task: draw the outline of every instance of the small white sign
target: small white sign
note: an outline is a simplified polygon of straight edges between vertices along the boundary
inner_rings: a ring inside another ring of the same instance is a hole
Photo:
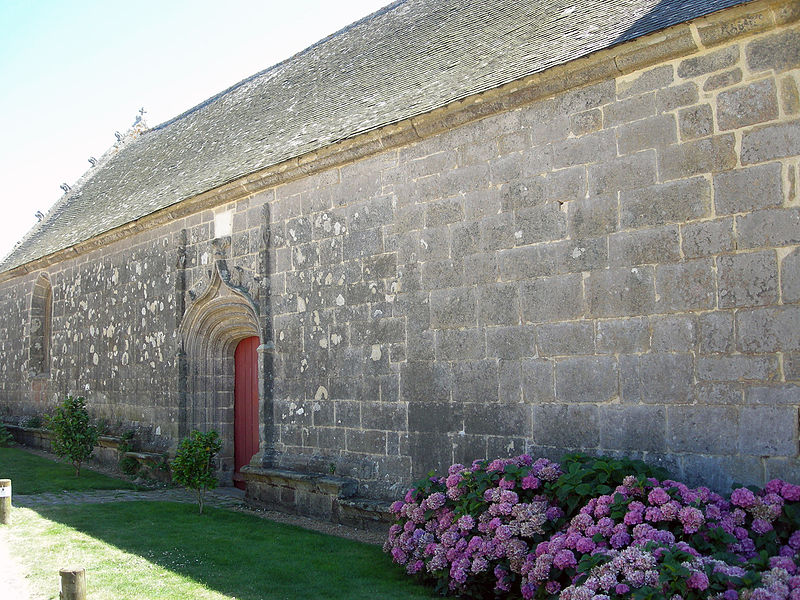
[[[0,487],[0,498],[5,497],[11,497],[12,495],[12,489],[10,485],[8,486]]]
[[[228,210],[223,212],[217,213],[214,216],[214,237],[219,238],[232,235],[233,210]]]

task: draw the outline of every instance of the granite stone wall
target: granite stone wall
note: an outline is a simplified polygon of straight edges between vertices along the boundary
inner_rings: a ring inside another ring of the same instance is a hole
[[[40,412],[65,392],[86,390],[94,414],[122,427],[133,423],[152,446],[168,448],[190,427],[217,427],[232,450],[232,347],[247,331],[262,336],[262,445],[264,465],[358,477],[362,496],[393,494],[412,479],[453,463],[526,452],[556,457],[567,450],[634,456],[665,465],[679,477],[724,489],[733,481],[761,483],[773,477],[798,478],[800,391],[800,93],[800,33],[791,4],[758,2],[611,50],[616,71],[565,68],[557,76],[572,82],[568,90],[551,95],[533,81],[497,93],[492,109],[466,123],[443,128],[436,113],[413,123],[419,141],[379,145],[348,161],[317,168],[312,156],[301,167],[309,173],[251,194],[244,184],[239,197],[46,267],[53,294],[50,374],[31,370],[31,307],[38,271],[0,282],[0,396],[6,417]],[[213,313],[216,328],[197,330],[205,312]],[[531,99],[523,103],[504,100],[522,92]],[[211,309],[227,303],[240,312]],[[203,346],[205,334],[220,340]]]

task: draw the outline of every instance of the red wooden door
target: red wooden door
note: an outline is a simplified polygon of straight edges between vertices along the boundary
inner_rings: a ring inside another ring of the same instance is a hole
[[[249,463],[253,455],[257,453],[259,449],[258,424],[259,420],[258,407],[258,370],[257,349],[259,345],[259,339],[256,335],[242,340],[237,346],[235,352],[234,427],[234,459],[235,463],[234,482],[237,488],[245,489],[245,482],[240,473],[241,467]]]

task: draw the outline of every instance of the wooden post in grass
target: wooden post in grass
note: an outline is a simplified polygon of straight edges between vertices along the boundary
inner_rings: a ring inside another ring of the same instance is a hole
[[[11,524],[12,493],[11,480],[9,479],[0,479],[0,523],[7,525]]]
[[[85,569],[81,568],[66,568],[60,570],[60,600],[86,600],[86,592]]]

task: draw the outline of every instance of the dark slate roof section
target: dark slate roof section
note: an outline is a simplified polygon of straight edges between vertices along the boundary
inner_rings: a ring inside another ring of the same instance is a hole
[[[367,131],[442,107],[446,104],[575,59],[624,41],[740,3],[745,0],[401,0],[355,23],[285,61],[251,77],[121,147],[61,199],[0,265],[0,273],[70,246],[258,170]]]

